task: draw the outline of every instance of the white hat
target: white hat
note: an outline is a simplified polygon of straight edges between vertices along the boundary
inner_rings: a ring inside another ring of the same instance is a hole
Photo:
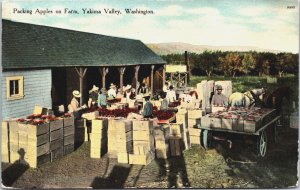
[[[131,89],[131,85],[126,85],[126,88],[125,86],[124,91]]]
[[[110,85],[110,88],[116,87],[116,84],[115,86],[112,82]]]
[[[77,90],[74,90],[72,93],[74,97],[80,98],[81,97],[81,93]]]
[[[89,91],[91,92],[99,90],[99,87],[98,87],[94,85],[93,84],[93,88]]]

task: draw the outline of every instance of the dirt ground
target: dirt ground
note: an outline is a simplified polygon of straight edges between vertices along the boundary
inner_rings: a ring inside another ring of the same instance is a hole
[[[167,160],[153,160],[150,164],[146,166],[122,164],[118,164],[116,159],[106,157],[106,155],[100,159],[93,159],[89,157],[89,142],[86,142],[77,148],[76,151],[51,163],[44,164],[37,169],[33,169],[23,165],[2,163],[2,181],[3,185],[19,188],[126,188],[134,187],[141,188],[166,188],[174,187],[179,188],[183,187],[202,188],[281,188],[296,187],[298,179],[297,175],[298,151],[298,129],[282,128],[279,131],[279,138],[276,144],[269,139],[267,158],[261,159],[257,158],[256,149],[255,137],[247,138],[243,136],[234,137],[232,148],[229,148],[228,143],[223,141],[214,141],[213,146],[209,151],[199,146],[194,145],[191,149],[184,151],[183,157],[173,157]]]

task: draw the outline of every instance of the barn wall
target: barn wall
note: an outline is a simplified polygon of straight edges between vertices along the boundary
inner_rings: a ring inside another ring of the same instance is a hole
[[[1,88],[2,98],[2,115],[3,119],[7,119],[11,118],[22,117],[33,113],[34,107],[35,105],[39,105],[50,108],[52,107],[51,94],[51,69],[44,69],[42,70],[34,70],[12,71],[4,71],[1,78],[2,84]],[[6,93],[6,77],[11,76],[24,76],[24,98],[16,100],[7,100]]]

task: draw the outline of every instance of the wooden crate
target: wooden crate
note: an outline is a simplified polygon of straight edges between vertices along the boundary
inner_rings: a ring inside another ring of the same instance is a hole
[[[34,146],[39,146],[48,142],[49,142],[49,133],[47,133],[37,136],[33,136],[35,137],[28,136],[27,141],[28,144]],[[21,138],[20,139],[21,141]]]
[[[153,134],[151,134],[146,131],[133,131],[133,140],[136,141],[142,141],[153,142],[154,140]]]
[[[183,124],[179,123],[173,123],[169,125],[170,127],[170,136],[175,136],[182,137],[182,133],[183,135],[184,129]]]
[[[26,150],[24,151],[28,153],[27,154],[27,155],[32,157],[36,157],[49,153],[50,149],[50,143],[48,143],[50,142],[46,143],[42,145],[36,147],[30,146],[30,145],[26,147],[27,148],[27,152]],[[23,147],[19,145],[19,149],[21,147]],[[25,149],[25,147],[23,148]]]
[[[235,119],[228,118],[224,118],[222,119],[221,128],[231,130],[233,125],[233,122],[237,120]]]
[[[157,142],[156,143],[156,147],[155,151],[156,153],[156,157],[159,159],[166,159],[170,157],[169,143],[167,142],[159,141]]]
[[[185,114],[179,113],[177,113],[176,116],[176,123],[180,123],[184,125],[183,126],[184,128],[188,128],[188,113],[183,113]]]
[[[43,164],[51,161],[51,154],[49,153],[42,155],[38,157],[34,157],[28,156],[25,155],[25,160],[30,166],[30,167],[34,168],[38,168],[37,167]]]
[[[69,145],[65,145],[64,148],[64,155],[66,155],[72,153],[74,150],[74,144],[67,144]]]
[[[233,122],[232,126],[232,130],[238,131],[242,131],[240,132],[244,131],[244,120],[242,119],[237,119]]]
[[[153,142],[141,141],[133,141],[133,153],[136,154],[141,154],[145,155],[147,152],[152,151],[152,152],[155,151],[155,145],[153,140]]]
[[[199,109],[195,109],[193,110],[188,110],[188,118],[191,119],[196,119],[200,118],[205,115],[205,110]]]
[[[63,152],[64,154],[63,147],[64,146],[62,146],[58,148],[54,150],[53,149],[50,153],[51,157],[51,162],[62,157],[63,157]]]
[[[120,153],[125,153],[132,152],[133,150],[133,141],[129,141],[124,143],[119,143],[116,145],[117,149],[117,152]]]
[[[154,154],[151,152],[147,152],[149,153],[145,155],[129,154],[129,164],[142,165],[148,165],[154,158]]]
[[[56,120],[50,121],[50,132],[55,131],[53,130],[57,130],[63,128],[64,124],[64,119],[62,118],[56,118]]]
[[[221,128],[222,126],[222,119],[220,118],[216,118],[207,116],[203,116],[201,119],[201,127],[212,128]]]
[[[118,162],[118,163],[122,163],[127,164],[129,163],[129,154],[127,153],[121,153],[119,152],[117,156]]]
[[[33,125],[29,124],[25,126],[27,126],[28,133],[28,136],[32,136],[30,137],[41,135],[47,133],[49,133],[49,123],[43,123],[45,124],[37,125]]]
[[[71,144],[75,145],[74,144],[74,135],[70,135],[68,136],[67,136],[63,138],[64,144],[64,146]]]
[[[63,128],[60,128],[60,129],[53,131],[50,132],[50,142],[58,139],[63,139],[64,137],[64,133],[62,132],[64,132]],[[74,134],[73,135],[74,137]]]
[[[64,139],[57,139],[57,140],[50,142],[50,151],[51,151],[55,150],[59,148],[63,148],[64,145],[63,140]]]
[[[188,121],[188,127],[191,128],[197,128],[199,124],[200,126],[201,122],[201,118],[189,118]]]
[[[121,133],[123,132],[120,132],[115,135],[113,136],[115,137],[110,136],[110,138],[116,138],[118,143],[122,143],[126,142],[125,143],[129,141],[132,141],[133,139],[133,132],[131,131],[127,131],[129,132],[124,133],[126,132]]]
[[[192,136],[196,136],[200,137],[201,133],[201,129],[194,128],[190,128],[189,131],[189,135]]]
[[[170,147],[171,156],[180,156],[182,155],[183,145],[183,141],[181,137],[170,137],[169,141]]]
[[[12,149],[9,153],[10,163],[19,163],[20,155],[17,151],[12,151]]]
[[[195,144],[200,145],[201,141],[201,137],[199,136],[190,136],[190,140],[191,144]]]
[[[101,148],[100,147],[96,148],[92,148],[91,146],[90,153],[90,157],[93,158],[101,158]]]
[[[153,129],[153,120],[133,120],[132,129],[134,131],[147,131],[151,133],[152,133]]]
[[[103,131],[107,131],[108,124],[108,120],[106,119],[100,119],[102,120],[96,119],[98,120],[92,120],[92,133],[103,133]]]
[[[253,121],[244,120],[244,132],[254,133],[255,132],[261,127],[262,127],[262,123],[261,119],[257,119],[259,120]]]
[[[75,133],[75,127],[73,126],[67,126],[63,128],[63,136],[65,136],[74,135]]]
[[[74,126],[75,124],[75,120],[74,116],[70,116],[72,117],[64,117],[63,120],[63,126],[65,127]]]

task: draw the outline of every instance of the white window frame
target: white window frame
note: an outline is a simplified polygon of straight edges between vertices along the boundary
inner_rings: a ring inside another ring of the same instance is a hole
[[[11,77],[6,77],[6,88],[7,96],[7,100],[15,100],[24,98],[24,77],[22,76],[9,76]],[[10,92],[10,81],[16,81],[14,80],[18,80],[18,85],[19,89],[18,90],[18,94],[15,94],[11,95]]]

